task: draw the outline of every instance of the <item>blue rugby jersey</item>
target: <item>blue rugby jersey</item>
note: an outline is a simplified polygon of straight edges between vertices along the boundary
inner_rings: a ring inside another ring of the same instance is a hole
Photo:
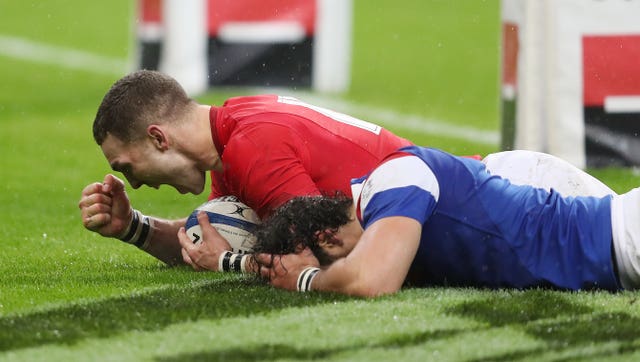
[[[393,216],[405,216],[418,220],[423,226],[420,245],[410,270],[408,279],[421,284],[488,287],[494,288],[507,287],[523,288],[545,286],[572,290],[597,288],[616,290],[620,288],[615,277],[612,256],[612,240],[610,208],[611,196],[600,198],[586,197],[564,198],[554,191],[549,192],[528,186],[513,185],[498,176],[491,176],[479,161],[454,156],[438,150],[412,146],[401,149],[390,156],[367,176],[351,181],[358,216],[364,228],[381,218]]]

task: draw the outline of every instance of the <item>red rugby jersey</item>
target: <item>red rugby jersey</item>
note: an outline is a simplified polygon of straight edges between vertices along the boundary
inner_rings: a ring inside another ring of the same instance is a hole
[[[351,196],[350,179],[364,175],[389,153],[412,143],[376,125],[333,111],[304,103],[294,98],[272,95],[230,98],[220,107],[211,107],[210,116],[212,137],[224,166],[224,172],[212,172],[212,192],[209,199],[226,195],[234,195],[256,211],[261,218],[269,215],[274,209],[295,196],[339,192]]]

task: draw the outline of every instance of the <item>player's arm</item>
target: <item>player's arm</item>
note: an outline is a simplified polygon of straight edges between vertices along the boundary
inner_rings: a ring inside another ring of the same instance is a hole
[[[308,251],[302,253],[274,257],[264,254],[258,256],[259,263],[266,266],[261,269],[262,276],[268,279],[273,286],[291,290],[309,290],[328,291],[357,296],[372,297],[396,292],[401,288],[418,248],[421,232],[421,224],[413,218],[395,216],[379,219],[366,229],[355,247],[348,256],[337,260],[327,268],[318,272],[307,282],[309,276],[304,274],[313,270],[308,267],[317,266],[317,262],[310,262]]]
[[[338,260],[325,270],[319,272],[313,280],[310,286],[312,290],[329,291],[360,296],[370,297],[397,292],[402,286],[418,248],[421,234],[421,224],[416,220],[405,217],[386,217],[375,222],[365,230],[358,243],[350,254],[346,257]]]
[[[186,218],[171,220],[151,217],[151,227],[150,236],[141,247],[142,250],[169,265],[173,265],[184,264],[181,254],[181,246],[177,237],[178,230],[185,225]]]
[[[125,190],[124,181],[110,174],[105,176],[103,183],[92,183],[84,188],[78,205],[81,211],[82,224],[88,229],[106,237],[117,238],[137,246],[151,255],[170,265],[182,263],[181,248],[177,236],[178,229],[185,224],[186,219],[169,220],[146,216],[133,210]]]

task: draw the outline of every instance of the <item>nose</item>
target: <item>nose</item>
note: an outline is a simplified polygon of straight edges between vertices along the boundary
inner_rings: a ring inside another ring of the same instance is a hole
[[[129,183],[133,189],[137,189],[141,187],[142,185],[142,183],[134,179],[127,177],[127,179]]]

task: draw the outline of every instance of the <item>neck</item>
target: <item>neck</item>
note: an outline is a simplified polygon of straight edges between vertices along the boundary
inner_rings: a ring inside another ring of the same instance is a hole
[[[199,128],[197,133],[199,137],[199,149],[201,153],[203,167],[203,171],[213,170],[218,171],[222,171],[222,164],[212,137],[210,117],[211,106],[203,105],[199,105],[196,112],[197,122]]]
[[[219,157],[212,139],[209,118],[210,106],[204,105],[198,105],[189,116],[189,120],[186,127],[182,130],[180,139],[183,140],[182,148],[189,158],[193,159],[196,163],[199,170],[205,172],[211,170],[215,170],[222,169]]]

